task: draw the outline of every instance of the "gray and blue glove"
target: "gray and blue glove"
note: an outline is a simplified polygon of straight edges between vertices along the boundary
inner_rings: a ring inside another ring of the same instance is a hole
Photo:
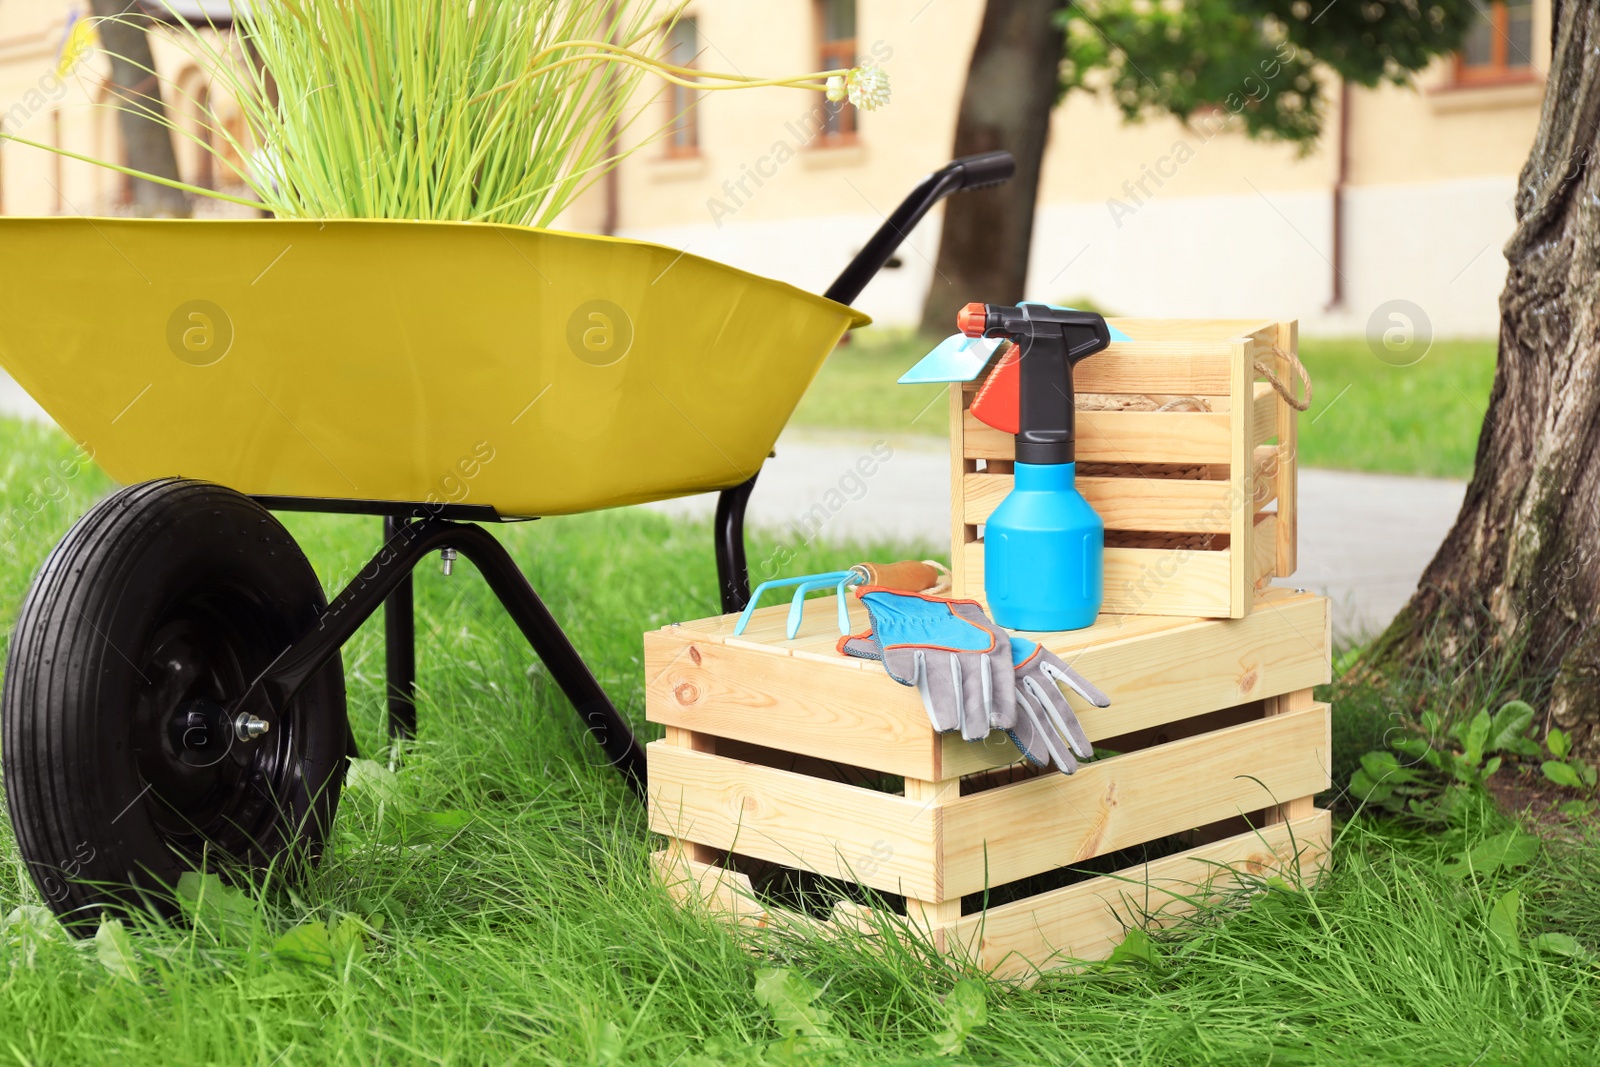
[[[865,632],[841,639],[837,648],[846,655],[882,660],[889,675],[902,684],[916,687],[934,730],[942,733],[958,730],[967,741],[980,741],[993,729],[1004,730],[1028,762],[1072,774],[1093,749],[1058,684],[1063,683],[1098,708],[1109,706],[1109,698],[1051,652],[1029,639],[1011,636],[994,624],[974,600],[953,600],[865,585],[856,592],[868,610],[872,626]]]
[[[1052,765],[1067,775],[1077,770],[1078,760],[1092,757],[1093,748],[1058,684],[1064,684],[1096,707],[1108,707],[1111,703],[1107,696],[1043,646],[1026,638],[1010,636],[1010,646],[1015,668],[1014,687],[1019,713],[1009,735],[1025,758],[1036,765]]]
[[[881,660],[891,678],[904,685],[916,687],[934,730],[942,733],[958,730],[966,741],[980,741],[993,729],[1011,729],[1017,718],[1012,655],[1007,638],[974,601],[946,599],[874,586],[861,586],[856,593],[869,612],[871,626],[867,631],[840,639],[837,650],[847,655]]]

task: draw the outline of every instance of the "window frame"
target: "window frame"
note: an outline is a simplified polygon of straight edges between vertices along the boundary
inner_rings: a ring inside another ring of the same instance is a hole
[[[1505,0],[1490,0],[1488,12],[1492,32],[1490,40],[1490,61],[1486,64],[1468,64],[1464,52],[1456,52],[1453,61],[1453,86],[1467,88],[1520,84],[1539,80],[1531,54],[1526,65],[1511,65],[1509,61],[1510,44],[1510,8]],[[1536,5],[1529,2],[1530,14],[1536,14]]]
[[[698,92],[668,81],[666,97],[668,112],[667,130],[663,139],[664,159],[694,159],[702,154]],[[679,17],[675,26],[687,22],[694,26],[694,46],[699,47],[698,15],[685,13]],[[698,50],[685,61],[676,65],[687,67],[697,66]],[[687,143],[679,143],[680,133],[687,133]]]
[[[853,35],[848,38],[828,39],[827,5],[835,0],[815,0],[813,7],[814,31],[820,70],[855,67],[857,60],[859,27],[853,27]],[[859,110],[847,100],[833,106],[824,95],[821,102],[823,121],[813,141],[815,147],[826,148],[856,145],[859,138]],[[832,123],[838,124],[836,129],[829,128]]]

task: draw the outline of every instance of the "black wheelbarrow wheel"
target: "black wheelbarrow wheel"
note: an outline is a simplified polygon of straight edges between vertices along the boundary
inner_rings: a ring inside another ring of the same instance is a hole
[[[294,877],[319,858],[337,806],[349,739],[341,659],[336,654],[276,720],[234,716],[228,707],[291,641],[314,627],[327,602],[309,562],[277,518],[246,496],[206,482],[167,480],[130,486],[95,506],[53,550],[27,595],[9,648],[1,704],[5,797],[22,856],[47,904],[67,922],[91,923],[108,907],[173,913],[175,884],[185,871],[212,871],[234,880],[270,869]]]

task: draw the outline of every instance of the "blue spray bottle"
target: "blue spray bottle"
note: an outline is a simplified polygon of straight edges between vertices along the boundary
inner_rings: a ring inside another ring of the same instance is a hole
[[[962,311],[958,324],[967,336],[1006,337],[1018,345],[1014,488],[984,524],[984,587],[992,618],[1003,627],[1029,632],[1084,629],[1095,621],[1103,599],[1104,523],[1075,487],[1075,418],[1073,366],[1110,345],[1111,335],[1104,318],[1097,314],[1030,303],[1016,307],[972,304]]]

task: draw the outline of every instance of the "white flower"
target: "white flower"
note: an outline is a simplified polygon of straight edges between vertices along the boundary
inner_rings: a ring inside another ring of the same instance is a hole
[[[847,98],[846,81],[843,76],[835,75],[827,78],[825,95],[829,102],[838,103],[843,101]]]
[[[851,103],[862,110],[871,111],[886,106],[890,99],[890,88],[887,74],[881,68],[870,66],[864,66],[851,69],[846,80],[848,97]]]

